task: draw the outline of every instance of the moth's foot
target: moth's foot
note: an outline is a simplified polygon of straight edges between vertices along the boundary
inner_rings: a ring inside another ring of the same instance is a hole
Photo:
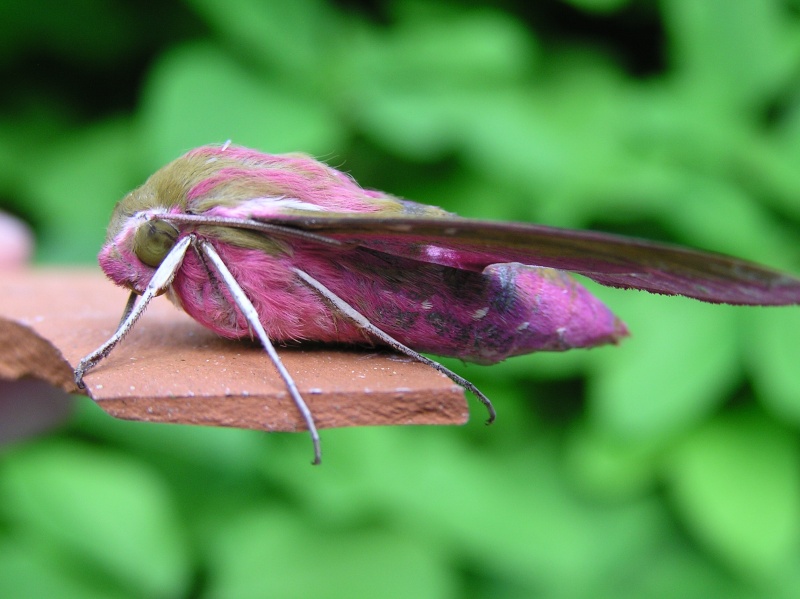
[[[86,389],[86,386],[83,380],[84,369],[79,366],[79,367],[75,369],[74,374],[74,381],[77,387],[82,390]]]

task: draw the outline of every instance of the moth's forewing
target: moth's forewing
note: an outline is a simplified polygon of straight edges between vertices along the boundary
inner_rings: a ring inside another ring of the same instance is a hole
[[[754,305],[787,305],[800,303],[800,279],[741,259],[677,246],[598,232],[573,230],[529,224],[482,221],[449,216],[440,218],[410,217],[388,218],[370,215],[344,215],[316,214],[278,216],[272,222],[321,233],[338,240],[391,254],[462,269],[481,271],[490,264],[516,262],[576,272],[607,286],[640,289],[662,294],[681,295],[709,302]]]

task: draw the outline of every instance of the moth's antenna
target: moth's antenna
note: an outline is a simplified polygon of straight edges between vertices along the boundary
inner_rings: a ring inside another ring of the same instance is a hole
[[[427,365],[431,366],[474,395],[484,404],[489,413],[489,417],[486,423],[490,424],[496,419],[496,412],[490,400],[472,383],[440,364],[422,355],[398,341],[374,325],[364,316],[320,282],[301,270],[293,268],[294,273],[305,283],[336,308],[338,312],[359,327],[397,351]]]
[[[170,251],[156,270],[149,282],[139,302],[134,305],[135,295],[130,296],[126,305],[122,320],[113,336],[97,349],[82,359],[74,371],[75,383],[81,389],[85,388],[83,381],[83,376],[109,354],[113,349],[131,329],[142,314],[152,299],[166,290],[170,285],[182,263],[188,247],[194,240],[194,235],[189,235],[178,242]]]
[[[314,465],[321,464],[321,452],[319,435],[310,410],[300,394],[293,379],[284,366],[266,333],[261,323],[256,309],[210,242],[203,240],[199,242],[201,250],[209,259],[213,263],[222,279],[226,284],[235,302],[249,324],[255,331],[263,346],[284,382],[289,393],[305,421],[314,446]]]
[[[345,247],[345,243],[335,239],[311,232],[287,226],[277,225],[252,219],[184,214],[166,214],[154,213],[147,216],[151,220],[158,220],[173,223],[182,223],[198,225],[224,226],[262,232],[280,237],[286,237],[310,241],[339,248]]]

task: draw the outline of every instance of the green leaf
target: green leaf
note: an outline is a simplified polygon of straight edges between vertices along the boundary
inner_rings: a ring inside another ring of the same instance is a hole
[[[777,417],[788,420],[796,426],[800,426],[800,374],[798,370],[797,354],[800,337],[800,311],[796,308],[754,310],[749,316],[750,327],[744,354],[752,374],[753,383],[759,399]]]
[[[130,17],[124,4],[107,2],[100,0],[72,0],[68,3],[52,3],[45,0],[4,0],[0,6],[0,60],[9,54],[24,53],[34,50],[40,53],[49,52],[77,63],[88,64],[111,64],[125,54],[137,41],[130,23]]]
[[[465,160],[476,169],[495,180],[516,185],[529,195],[528,205],[536,206],[541,202],[559,203],[565,196],[590,190],[612,170],[623,170],[621,159],[627,158],[620,146],[621,127],[628,118],[625,84],[618,67],[599,54],[575,50],[550,67],[558,77],[544,77],[529,84],[503,87],[487,86],[481,89],[482,93],[464,99],[471,101],[470,119],[464,119],[461,125]],[[624,167],[631,168],[629,159]]]
[[[15,528],[38,538],[54,551],[86,563],[110,576],[122,586],[148,597],[172,597],[184,594],[189,580],[189,559],[174,508],[161,480],[141,464],[128,458],[73,442],[50,442],[23,448],[7,456],[0,471],[0,490],[5,515]]]
[[[566,457],[566,470],[581,488],[597,498],[623,499],[637,496],[653,486],[660,464],[660,448],[656,443],[636,442],[625,442],[617,438],[611,437],[584,424],[575,428],[570,436]]]
[[[740,578],[715,562],[683,533],[673,527],[662,535],[655,544],[637,559],[629,559],[627,570],[615,577],[609,577],[593,592],[592,597],[605,597],[617,599],[674,599],[708,599],[715,597],[730,599],[756,599],[763,597],[790,599],[791,594],[772,594],[761,589],[755,590],[743,584]]]
[[[604,353],[597,362],[589,382],[588,394],[590,414],[598,426],[610,434],[627,440],[665,438],[687,429],[704,418],[723,402],[727,393],[741,384],[741,374],[738,366],[735,309],[729,306],[710,305],[679,297],[662,297],[629,291],[614,293],[619,296],[613,303],[616,313],[626,321],[631,332],[631,338],[623,341],[617,351]]]
[[[512,182],[528,194],[534,194],[528,203],[534,204],[539,201],[539,197],[548,198],[568,182],[575,172],[581,172],[571,145],[573,140],[551,120],[536,95],[521,89],[488,93],[472,98],[472,114],[480,114],[480,118],[465,122],[463,132],[465,161],[477,171],[494,180]]]
[[[753,136],[739,154],[743,163],[742,169],[747,171],[750,175],[748,183],[760,199],[780,212],[792,216],[795,220],[800,218],[800,173],[796,167],[800,154],[800,98],[787,102],[784,116],[774,132],[769,138],[762,136]],[[796,243],[787,245],[787,254],[796,258],[798,254]],[[788,222],[789,233],[796,239],[796,229]],[[797,42],[800,46],[800,35]]]
[[[399,17],[396,26],[387,34],[377,38],[379,53],[374,57],[362,57],[363,64],[384,65],[385,70],[369,72],[380,82],[412,87],[421,83],[424,87],[445,88],[449,85],[476,86],[516,81],[529,72],[538,55],[532,32],[506,13],[488,8],[470,9],[456,8],[443,3],[408,1],[396,3],[394,8]]]
[[[279,478],[316,517],[330,519],[337,513],[357,522],[366,515],[387,514],[405,533],[426,539],[425,547],[442,547],[461,562],[474,564],[486,575],[514,581],[545,596],[578,596],[591,590],[612,571],[620,568],[657,538],[664,523],[664,514],[648,499],[613,505],[591,503],[575,492],[562,479],[553,435],[532,434],[526,444],[509,445],[506,452],[495,452],[463,442],[453,443],[455,430],[415,429],[381,429],[354,431],[324,431],[326,446],[335,448],[337,461],[318,472],[301,471],[270,461],[264,468],[271,478]]]
[[[25,183],[27,194],[34,199],[33,204],[38,210],[42,229],[36,256],[43,261],[68,263],[93,261],[104,241],[111,212],[116,202],[135,185],[139,167],[131,124],[126,120],[97,121],[93,126],[63,136],[57,141],[37,151],[30,174]]]
[[[793,38],[798,33],[789,28],[782,14],[782,3],[772,0],[740,0],[734,3],[727,0],[669,0],[663,3],[664,17],[673,47],[673,54],[681,74],[687,75],[689,85],[713,103],[718,103],[717,109],[749,107],[756,102],[764,102],[793,76],[795,59]]]
[[[354,28],[350,43],[343,49],[342,64],[338,69],[343,85],[341,93],[347,100],[347,112],[366,133],[395,151],[412,158],[437,158],[456,147],[462,137],[462,131],[475,118],[488,90],[513,86],[525,76],[536,54],[531,34],[504,13],[490,10],[463,11],[437,5],[412,2],[401,4],[398,26],[387,35],[368,28]]]
[[[800,460],[797,439],[758,412],[748,410],[721,416],[698,430],[677,447],[666,473],[668,486],[676,508],[690,531],[723,561],[745,576],[766,581],[784,568],[793,567],[800,535]]]
[[[264,432],[220,427],[181,425],[123,420],[110,417],[89,397],[77,396],[72,421],[80,434],[103,440],[167,469],[178,468],[195,469],[205,475],[217,476],[222,473],[251,478],[258,465],[264,437]]]
[[[565,0],[569,3],[578,8],[588,11],[600,13],[611,12],[618,10],[629,4],[630,0]]]
[[[221,143],[229,139],[238,144],[263,149],[270,152],[302,151],[317,154],[325,154],[338,150],[342,143],[343,130],[338,120],[320,98],[292,88],[279,81],[258,77],[233,61],[211,45],[199,43],[181,47],[164,55],[152,71],[146,86],[141,113],[145,141],[153,150],[153,168],[157,168],[193,147],[210,143]]]
[[[0,544],[0,578],[3,595],[10,598],[37,597],[50,597],[62,599],[105,599],[134,597],[123,589],[96,588],[91,582],[70,571],[68,560],[54,560],[53,556],[19,539],[4,539]]]
[[[189,0],[190,4],[207,19],[211,27],[219,31],[236,48],[244,51],[253,59],[259,62],[277,66],[291,78],[300,81],[309,77],[320,77],[320,64],[330,59],[331,42],[342,35],[337,29],[338,16],[328,5],[320,0],[232,0],[222,3],[211,0]]]
[[[431,160],[441,158],[458,143],[461,117],[469,111],[463,108],[464,96],[457,90],[399,90],[374,88],[363,93],[358,100],[361,105],[357,116],[358,124],[373,137],[402,157],[414,160]]]
[[[238,516],[227,522],[206,540],[210,559],[209,584],[205,597],[247,598],[274,597],[324,597],[328,596],[417,598],[452,596],[455,590],[454,581],[441,555],[420,539],[414,539],[390,529],[375,530],[327,529],[295,514],[267,506]]]
[[[705,249],[746,257],[751,260],[775,263],[783,257],[792,236],[782,234],[763,208],[739,186],[720,178],[685,176],[683,193],[672,203],[671,224],[686,237]]]

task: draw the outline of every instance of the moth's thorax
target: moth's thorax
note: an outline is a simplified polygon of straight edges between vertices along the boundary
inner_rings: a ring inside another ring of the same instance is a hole
[[[111,219],[107,234],[107,242],[112,242],[123,230],[133,226],[131,219],[141,215],[169,212],[183,213],[187,211],[187,194],[200,181],[216,170],[213,165],[202,159],[183,156],[163,167],[148,178],[144,184],[130,192],[116,204]]]
[[[441,209],[413,204],[384,194],[363,189],[347,175],[303,154],[272,155],[234,146],[201,146],[157,170],[143,185],[128,194],[115,205],[107,234],[106,243],[100,254],[100,264],[108,276],[118,284],[141,292],[170,246],[183,236],[194,233],[224,247],[237,247],[262,251],[271,256],[291,253],[291,247],[261,233],[222,226],[201,226],[175,225],[174,234],[167,227],[155,232],[143,228],[155,226],[147,220],[151,215],[186,214],[204,216],[268,221],[276,215],[299,212],[410,214],[423,210],[426,215],[435,216],[445,214]]]

